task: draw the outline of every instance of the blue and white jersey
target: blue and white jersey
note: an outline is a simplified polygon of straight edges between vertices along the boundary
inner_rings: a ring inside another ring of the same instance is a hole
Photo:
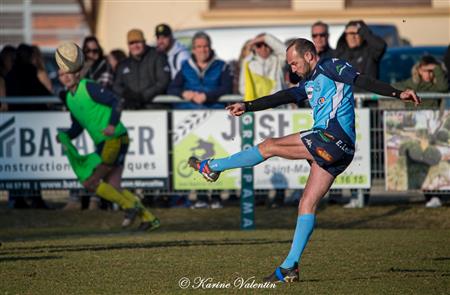
[[[299,86],[290,89],[297,99],[297,102],[308,99],[313,111],[313,116],[314,122],[313,129],[326,129],[336,136],[346,136],[355,144],[355,123],[354,100],[352,86],[356,77],[359,74],[349,63],[335,58],[320,60],[311,74],[300,82]],[[342,134],[342,129],[346,134]]]

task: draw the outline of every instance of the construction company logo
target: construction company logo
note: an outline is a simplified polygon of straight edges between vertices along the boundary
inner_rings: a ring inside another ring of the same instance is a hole
[[[12,157],[13,146],[15,143],[15,136],[14,138],[15,130],[14,125],[15,121],[15,117],[11,117],[11,118],[2,123],[0,123],[0,158],[11,157]]]

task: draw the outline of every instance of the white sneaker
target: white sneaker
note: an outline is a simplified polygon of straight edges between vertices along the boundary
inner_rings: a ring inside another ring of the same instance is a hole
[[[343,208],[359,208],[359,203],[357,199],[351,199],[350,202],[343,206]]]
[[[213,202],[211,205],[211,209],[222,209],[223,207],[223,206],[220,202],[216,201],[217,202]]]
[[[202,201],[197,201],[192,207],[191,205],[191,209],[205,209],[209,208],[209,206],[206,202]]]
[[[438,208],[442,206],[442,202],[441,202],[440,198],[436,197],[432,197],[425,205],[426,208]]]

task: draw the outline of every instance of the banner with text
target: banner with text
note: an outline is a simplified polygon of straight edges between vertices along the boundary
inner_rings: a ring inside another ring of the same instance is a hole
[[[204,110],[200,111],[173,111],[173,162],[174,188],[178,190],[203,189],[233,189],[240,188],[241,169],[234,169],[224,172],[216,183],[207,183],[200,174],[196,173],[187,165],[187,161],[190,156],[195,156],[201,159],[226,157],[240,150],[241,141],[239,119],[230,116],[224,111],[217,111]],[[304,188],[310,169],[308,162],[302,160],[296,161],[283,159],[275,157],[264,162],[254,168],[254,189],[289,188]],[[351,165],[335,181],[333,188],[370,188],[370,127],[369,120],[370,114],[368,109],[358,109],[356,113],[356,129],[357,139],[355,156]],[[255,139],[253,143],[257,144],[267,137],[279,137],[305,130],[310,129],[313,122],[310,110],[272,110],[261,112],[256,112],[254,117]]]
[[[370,114],[368,109],[356,109],[356,150],[354,158],[350,166],[340,175],[336,179],[332,188],[370,188],[371,179],[370,176],[370,125],[369,120]],[[304,160],[295,161],[275,157],[266,161],[255,167],[254,172],[254,189],[290,188],[295,189],[304,188],[309,174],[310,168],[309,164]],[[271,110],[255,113],[255,143],[258,143],[269,137],[280,137],[301,131],[310,129],[313,124],[313,119],[311,114],[311,110]]]
[[[70,120],[69,113],[59,112],[48,112],[12,113],[3,113],[0,117],[0,189],[57,189],[81,187],[76,178],[66,158],[63,154],[62,147],[56,140],[58,130],[70,128]],[[125,164],[123,185],[129,187],[165,187],[168,182],[168,142],[167,111],[127,111],[122,113],[122,121],[128,129],[130,144]],[[85,131],[73,142],[82,155],[93,152],[95,148],[92,141]]]
[[[417,111],[388,111],[384,112],[384,136],[385,160],[386,190],[395,191],[418,190],[450,190],[450,111],[419,110]]]

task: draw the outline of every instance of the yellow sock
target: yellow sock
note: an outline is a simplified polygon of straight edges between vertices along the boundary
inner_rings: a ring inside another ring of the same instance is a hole
[[[123,190],[122,191],[122,195],[124,195],[127,199],[128,200],[133,200],[134,202],[138,202],[138,204],[142,209],[139,216],[143,222],[152,221],[156,218],[149,210],[145,208],[143,204],[141,202],[139,197],[133,194],[133,193],[126,189],[125,189]]]
[[[121,192],[124,197],[131,202],[136,203],[137,201],[140,205],[141,202],[139,197],[134,194],[130,191],[126,189],[123,189],[122,192]]]
[[[147,209],[143,209],[141,212],[140,217],[142,222],[146,222],[155,220],[157,218]]]
[[[101,197],[109,201],[117,203],[122,209],[126,209],[133,208],[134,206],[134,202],[130,202],[126,197],[109,184],[105,182],[101,182],[103,183],[100,183],[96,190],[96,194]]]

